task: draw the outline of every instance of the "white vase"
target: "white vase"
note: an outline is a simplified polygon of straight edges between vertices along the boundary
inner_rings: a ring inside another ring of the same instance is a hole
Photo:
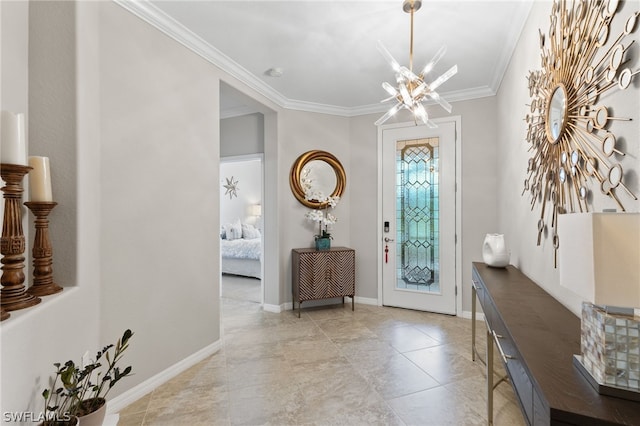
[[[504,236],[503,234],[486,234],[483,244],[482,253],[484,263],[492,267],[506,267],[509,263],[510,254],[506,247]]]

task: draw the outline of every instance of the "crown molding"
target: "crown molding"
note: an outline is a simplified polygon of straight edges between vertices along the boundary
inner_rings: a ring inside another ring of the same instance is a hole
[[[181,44],[206,60],[245,84],[282,108],[310,112],[349,117],[382,112],[388,110],[389,104],[374,104],[352,107],[344,107],[298,100],[288,99],[279,92],[275,90],[180,23],[146,0],[112,0],[117,4]],[[450,102],[463,101],[492,96],[496,94],[509,61],[514,47],[517,42],[522,23],[512,26],[512,37],[508,38],[505,52],[496,67],[491,87],[487,86],[440,94]],[[248,108],[233,108],[221,112],[221,118],[229,118],[249,114],[257,111]],[[521,6],[530,10],[532,2],[524,0]],[[426,104],[436,104],[432,102]]]
[[[531,0],[520,0],[519,2],[520,12],[513,15],[522,19],[516,21],[512,20],[511,23],[509,34],[503,41],[504,45],[501,56],[497,62],[494,71],[494,78],[492,79],[491,86],[494,92],[497,93],[513,54],[520,37],[524,25],[530,14],[534,2]]]
[[[112,0],[117,4],[194,52],[206,60],[244,83],[281,107],[285,107],[287,100],[284,96],[267,85],[223,53],[155,6],[147,0]]]

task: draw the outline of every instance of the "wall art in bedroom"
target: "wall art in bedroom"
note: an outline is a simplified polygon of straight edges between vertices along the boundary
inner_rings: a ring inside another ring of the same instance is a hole
[[[237,197],[237,191],[239,190],[238,185],[238,179],[234,180],[233,176],[230,177],[232,178],[225,178],[227,183],[222,186],[226,189],[225,195],[229,195],[229,197],[231,200],[234,196]]]

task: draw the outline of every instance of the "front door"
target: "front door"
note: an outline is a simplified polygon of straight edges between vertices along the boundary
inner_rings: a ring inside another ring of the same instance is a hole
[[[382,129],[382,157],[383,161],[382,184],[382,215],[385,227],[383,234],[382,279],[382,293],[383,305],[449,314],[456,314],[456,295],[455,266],[456,244],[455,177],[456,121],[439,122],[435,130],[424,126],[387,127]]]

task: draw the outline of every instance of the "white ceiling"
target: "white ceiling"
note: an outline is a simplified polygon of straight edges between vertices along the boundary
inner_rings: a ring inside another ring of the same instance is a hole
[[[349,116],[385,110],[389,105],[379,105],[387,93],[380,87],[383,80],[394,84],[393,72],[375,46],[379,39],[401,65],[409,66],[410,15],[402,11],[402,0],[386,1],[344,1],[334,0],[306,1],[187,1],[130,1],[117,0],[119,4],[156,26],[283,107]],[[450,102],[494,95],[498,88],[532,4],[532,0],[459,0],[439,1],[423,0],[422,8],[414,14],[414,69],[419,70],[443,45],[447,45],[447,53],[431,74],[434,79],[453,65],[458,64],[458,74],[440,87],[439,93]],[[241,111],[242,101],[228,99],[223,108]],[[277,78],[266,75],[266,70],[279,66],[285,73]]]

